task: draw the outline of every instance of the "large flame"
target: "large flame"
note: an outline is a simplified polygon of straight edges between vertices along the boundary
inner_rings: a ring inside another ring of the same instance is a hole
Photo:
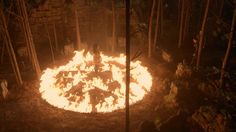
[[[122,54],[118,57],[107,56],[101,53],[101,63],[99,72],[95,72],[94,68],[93,59],[93,55],[89,53],[85,55],[84,51],[75,51],[75,56],[66,64],[53,69],[47,68],[42,75],[41,78],[40,88],[39,88],[42,98],[52,105],[62,109],[85,113],[94,112],[111,112],[115,110],[124,108],[125,106],[125,64],[126,57]],[[131,73],[130,92],[130,104],[133,104],[141,100],[147,92],[149,92],[152,85],[152,78],[146,67],[142,66],[140,61],[131,62],[131,68],[130,75]]]

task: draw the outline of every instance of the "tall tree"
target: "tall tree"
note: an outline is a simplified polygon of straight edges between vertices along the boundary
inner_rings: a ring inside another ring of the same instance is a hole
[[[198,50],[197,57],[197,61],[196,65],[197,69],[199,69],[200,61],[201,54],[203,46],[203,42],[205,29],[206,22],[208,14],[210,4],[210,0],[207,0],[206,6],[205,10],[202,24],[201,29],[199,33],[199,39]]]
[[[152,25],[154,13],[155,10],[156,0],[153,0],[151,14],[149,20],[148,36],[148,57],[151,57],[152,53]]]
[[[80,34],[79,21],[78,14],[77,5],[75,2],[74,13],[75,11],[75,16],[76,30],[76,34],[77,38],[76,36],[77,40],[77,47],[78,51],[80,48],[81,39]]]
[[[181,4],[182,2],[181,9],[180,24],[179,36],[178,47],[179,49],[181,46],[183,41],[183,37],[184,25],[185,11],[185,6],[186,2],[187,1],[183,0],[182,0]]]
[[[35,46],[33,41],[33,37],[31,31],[29,22],[28,17],[25,1],[26,0],[17,0],[17,6],[19,13],[22,17],[23,18],[22,21],[23,31],[25,36],[28,52],[34,69],[36,73],[38,80],[41,76],[41,71],[37,56],[36,49],[35,51]]]
[[[156,20],[155,33],[154,37],[153,50],[155,50],[157,43],[158,34],[159,28],[160,15],[161,11],[160,13],[162,0],[158,0],[158,2],[156,14]]]
[[[231,27],[228,43],[228,45],[224,59],[222,63],[221,73],[220,80],[220,87],[222,88],[224,86],[225,74],[225,70],[228,63],[230,54],[231,52],[232,46],[232,42],[235,29],[236,17],[236,9],[235,7],[232,21]]]
[[[20,72],[16,58],[14,50],[12,44],[8,30],[6,21],[5,16],[1,7],[0,8],[0,14],[2,26],[3,32],[3,37],[5,41],[6,45],[6,48],[9,55],[13,70],[15,74],[17,84],[20,85],[24,84],[23,83]]]
[[[116,42],[116,20],[115,5],[115,0],[112,0],[112,52],[116,51],[115,50]]]

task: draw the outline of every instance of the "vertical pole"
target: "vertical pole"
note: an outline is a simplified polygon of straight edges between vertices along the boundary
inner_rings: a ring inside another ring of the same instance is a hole
[[[224,0],[221,0],[220,3],[219,16],[220,18],[222,15],[222,14],[224,7]]]
[[[159,28],[159,23],[160,19],[159,21],[160,16],[160,12],[161,2],[163,0],[158,0],[157,10],[156,14],[157,12],[156,17],[156,21],[155,34],[154,38],[153,51],[155,51],[156,47],[157,43],[156,45],[157,41],[158,34]]]
[[[5,49],[5,43],[3,43],[2,49],[1,53],[0,64],[3,64],[4,57]]]
[[[186,1],[182,0],[181,12],[180,21],[180,26],[179,35],[178,48],[180,48],[182,44],[183,40],[183,36],[184,22],[185,8],[185,2]]]
[[[209,9],[210,1],[211,0],[207,0],[207,4],[205,10],[203,21],[199,36],[200,38],[198,46],[197,62],[197,66],[196,64],[197,69],[199,69],[200,61],[201,53],[203,45],[204,32],[207,18]]]
[[[55,43],[55,47],[56,51],[59,51],[58,42],[57,33],[56,29],[56,25],[57,24],[53,23],[53,27],[54,35]]]
[[[148,57],[151,57],[152,53],[152,24],[154,12],[156,1],[157,0],[153,0],[151,13],[149,21],[148,36]]]
[[[30,50],[29,50],[31,54],[31,57],[33,64],[34,69],[36,73],[38,79],[39,79],[41,75],[41,71],[38,60],[35,48],[35,45],[34,44],[32,35],[29,23],[27,11],[25,1],[23,0],[18,0],[18,3],[21,14],[22,12],[23,19],[23,23],[24,27],[23,25],[25,31],[24,31],[26,36],[25,36],[28,41],[29,45],[30,46],[28,46]]]
[[[112,18],[113,16],[112,21],[112,52],[116,51],[115,50],[116,40],[116,22],[115,7],[115,0],[112,0]]]
[[[126,115],[126,119],[125,132],[129,132],[129,126],[130,122],[129,115],[129,94],[130,84],[129,86],[130,82],[130,0],[126,0],[126,94],[125,94],[126,96],[125,101]]]
[[[76,28],[77,42],[77,50],[81,49],[80,48],[80,44],[81,40],[80,35],[79,20],[78,16],[77,5],[75,8],[75,16]]]
[[[48,26],[45,22],[45,27],[48,37],[49,43],[51,54],[51,56],[53,64],[55,64],[55,60],[53,48],[51,39],[48,27]]]
[[[1,8],[0,11],[1,19],[3,26],[4,34],[3,36],[6,44],[6,48],[8,52],[12,66],[14,73],[15,73],[16,81],[18,85],[22,85],[23,83],[21,76],[21,75],[18,65],[15,54],[12,44],[9,33],[7,27],[6,20],[3,12]]]
[[[223,61],[222,64],[221,72],[220,81],[220,88],[223,88],[224,84],[225,75],[225,71],[229,58],[232,47],[232,43],[234,32],[235,27],[236,15],[236,8],[235,8],[232,22],[231,26],[230,35],[229,37],[227,50]]]

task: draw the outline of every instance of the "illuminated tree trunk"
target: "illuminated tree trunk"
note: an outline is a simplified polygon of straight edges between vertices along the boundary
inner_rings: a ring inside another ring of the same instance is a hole
[[[156,0],[153,0],[151,13],[149,21],[148,36],[148,57],[151,57],[152,53],[152,24],[154,13],[155,6],[156,4]]]
[[[125,117],[126,115],[125,124],[125,132],[129,132],[130,130],[130,119],[129,115],[130,117],[129,104],[130,106],[129,102],[130,86],[130,0],[126,0],[126,11],[125,9],[126,17],[126,84],[125,101],[125,108],[126,112]]]
[[[191,5],[190,1],[186,1],[186,9],[185,20],[184,21],[186,22],[184,22],[183,37],[183,41],[185,41],[187,37],[189,29],[189,25],[191,12]]]
[[[112,52],[116,51],[115,50],[116,42],[116,21],[115,6],[115,0],[112,0]]]
[[[75,16],[76,28],[77,42],[77,49],[79,50],[80,49],[80,45],[81,41],[80,34],[79,21],[78,14],[77,7],[75,7]]]
[[[182,44],[183,40],[183,36],[184,26],[184,21],[185,15],[184,17],[185,13],[185,3],[187,3],[183,0],[182,3],[181,10],[180,25],[179,35],[178,48],[180,48]]]
[[[2,48],[1,53],[0,64],[2,64],[4,59],[5,48],[5,44],[4,42]]]
[[[55,47],[56,51],[59,51],[58,42],[57,32],[56,28],[56,24],[54,23],[53,25],[53,29],[55,42]]]
[[[219,17],[223,16],[222,15],[223,10],[224,6],[224,0],[221,0],[220,2],[219,13]]]
[[[234,33],[236,18],[236,8],[235,8],[232,22],[231,27],[229,39],[228,44],[227,50],[223,61],[221,71],[220,82],[220,86],[222,89],[224,85],[225,75],[225,70],[228,63],[230,54],[231,52],[232,46],[232,42]]]
[[[51,54],[51,56],[53,64],[55,64],[54,50],[53,49],[51,38],[48,27],[48,26],[45,22],[45,26],[46,32],[48,37],[49,43]]]
[[[17,5],[19,13],[22,17],[23,19],[22,24],[25,36],[28,52],[34,69],[36,73],[38,80],[41,76],[41,71],[38,60],[33,39],[29,23],[27,11],[25,3],[25,0],[17,0]]]
[[[20,72],[16,58],[14,50],[12,44],[9,33],[7,27],[5,16],[2,9],[0,8],[1,21],[3,26],[3,37],[5,41],[7,51],[9,55],[11,64],[16,78],[16,81],[18,85],[22,85],[23,83]]]
[[[156,23],[155,34],[154,38],[153,51],[155,50],[157,43],[158,34],[159,28],[159,23],[160,19],[159,21],[160,15],[161,2],[162,3],[161,1],[163,0],[158,0],[157,10],[156,14],[157,12],[156,19]]]
[[[205,29],[206,22],[208,14],[210,4],[210,0],[207,0],[207,4],[205,10],[202,24],[201,29],[199,35],[199,37],[200,41],[199,39],[198,50],[197,57],[197,61],[196,66],[198,70],[199,68],[200,60],[202,48],[203,48],[203,41]]]

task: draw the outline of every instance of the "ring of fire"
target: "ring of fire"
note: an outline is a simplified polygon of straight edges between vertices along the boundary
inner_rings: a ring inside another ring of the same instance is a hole
[[[53,69],[47,68],[44,72],[41,77],[41,81],[39,90],[43,99],[53,106],[67,110],[84,113],[97,112],[111,112],[115,110],[124,108],[125,106],[125,64],[126,57],[122,54],[118,57],[107,56],[101,53],[101,62],[99,68],[100,68],[99,72],[95,72],[94,68],[93,55],[89,53],[85,53],[84,51],[75,51],[75,56],[66,64]],[[145,94],[150,91],[152,84],[152,78],[146,67],[142,66],[140,61],[131,62],[131,68],[130,73],[131,77],[130,82],[130,104],[134,104],[138,101],[142,100]]]

